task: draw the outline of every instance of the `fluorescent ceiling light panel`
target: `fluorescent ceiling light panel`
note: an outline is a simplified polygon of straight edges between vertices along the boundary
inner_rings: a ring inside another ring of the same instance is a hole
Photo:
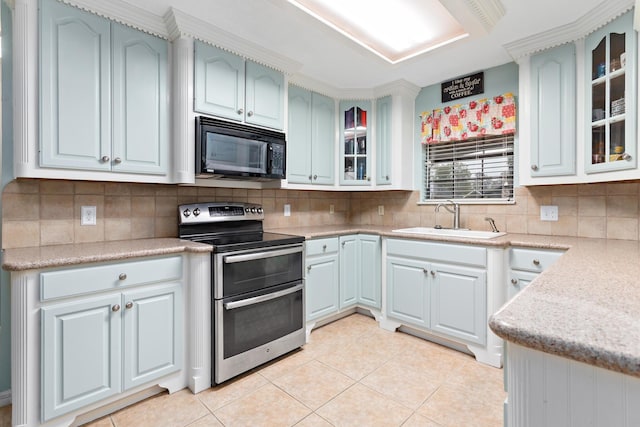
[[[359,0],[287,0],[292,4],[381,57],[393,64],[400,62],[468,36],[460,24],[438,0],[405,0],[383,1]]]

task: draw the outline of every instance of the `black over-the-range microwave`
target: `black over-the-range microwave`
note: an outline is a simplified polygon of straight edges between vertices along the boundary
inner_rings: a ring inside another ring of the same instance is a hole
[[[224,121],[199,115],[196,119],[196,178],[224,177],[262,180],[285,179],[286,147],[285,133],[250,126],[243,124]]]

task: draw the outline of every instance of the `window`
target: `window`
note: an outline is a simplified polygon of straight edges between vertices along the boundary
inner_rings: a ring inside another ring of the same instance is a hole
[[[423,201],[454,199],[468,201],[508,201],[513,200],[513,179],[514,175],[513,162],[514,134],[472,138],[462,141],[452,141],[426,145],[424,149],[425,157]]]

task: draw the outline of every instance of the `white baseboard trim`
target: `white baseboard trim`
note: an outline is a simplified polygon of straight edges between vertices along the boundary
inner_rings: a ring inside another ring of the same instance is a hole
[[[12,403],[11,394],[11,390],[8,390],[0,392],[0,407],[5,406],[6,406]]]

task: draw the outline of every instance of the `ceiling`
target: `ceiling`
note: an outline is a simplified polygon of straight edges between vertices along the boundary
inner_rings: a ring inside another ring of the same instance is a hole
[[[535,1],[501,0],[505,13],[492,28],[488,29],[469,8],[467,0],[442,0],[444,4],[469,32],[470,36],[441,48],[396,64],[391,64],[283,0],[124,0],[162,17],[171,6],[252,43],[302,64],[296,73],[333,87],[348,89],[371,88],[402,79],[422,87],[512,61],[504,45],[575,21],[607,0],[539,0]],[[486,0],[475,0],[480,3]]]

